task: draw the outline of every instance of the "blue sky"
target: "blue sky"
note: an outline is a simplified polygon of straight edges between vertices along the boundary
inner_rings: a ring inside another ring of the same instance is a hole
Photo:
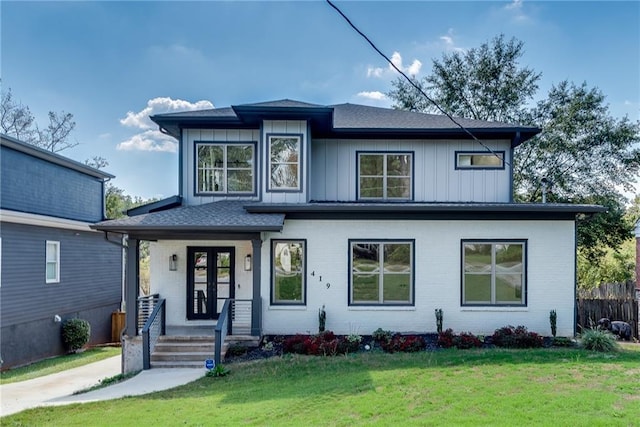
[[[387,107],[392,102],[384,97],[396,76],[387,65],[325,2],[16,2],[3,0],[1,6],[1,74],[3,91],[11,87],[14,97],[30,108],[39,123],[46,125],[48,110],[72,112],[78,125],[71,138],[80,145],[61,153],[80,162],[97,154],[109,160],[107,171],[117,176],[113,182],[133,196],[166,197],[177,193],[177,158],[174,141],[159,134],[146,117],[150,114],[198,108],[218,107],[286,98],[321,104],[348,102]],[[526,52],[521,63],[543,73],[538,98],[544,97],[552,84],[567,80],[599,87],[606,96],[613,116],[640,119],[640,2],[509,1],[501,2],[335,2],[388,56],[393,56],[402,68],[421,77],[430,72],[432,59],[438,59],[444,53],[476,47],[501,33],[524,41]]]

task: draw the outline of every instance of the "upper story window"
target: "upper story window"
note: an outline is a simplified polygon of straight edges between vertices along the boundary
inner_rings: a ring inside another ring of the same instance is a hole
[[[46,283],[60,283],[60,242],[56,241],[46,241]]]
[[[302,135],[267,135],[268,142],[269,164],[269,190],[284,191],[301,191],[301,165]]]
[[[196,143],[196,194],[249,194],[254,193],[255,171],[255,143]]]
[[[455,156],[456,154],[455,169],[504,169],[504,162],[505,152],[501,151],[489,152],[485,151],[481,152],[468,152],[456,151]]]
[[[526,305],[526,241],[462,241],[463,270],[462,275],[462,305]]]
[[[414,288],[414,269],[413,240],[379,241],[349,240],[350,252],[350,282],[349,305],[412,305]]]
[[[396,200],[412,200],[412,183],[413,157],[412,153],[399,152],[389,153],[374,153],[358,152],[358,199],[365,199]]]

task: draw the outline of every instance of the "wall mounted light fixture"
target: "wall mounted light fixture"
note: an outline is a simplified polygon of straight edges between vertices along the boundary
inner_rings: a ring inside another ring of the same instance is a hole
[[[244,267],[245,271],[250,271],[252,268],[252,263],[251,256],[249,253],[245,258]]]
[[[174,254],[169,257],[169,270],[172,271],[176,271],[177,269],[177,264],[178,258],[176,254]]]

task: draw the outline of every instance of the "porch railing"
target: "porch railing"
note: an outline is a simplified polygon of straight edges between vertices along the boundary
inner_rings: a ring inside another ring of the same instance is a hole
[[[142,329],[143,345],[143,369],[147,370],[151,368],[150,357],[158,340],[159,336],[166,334],[166,308],[165,299],[159,299]]]
[[[231,299],[226,299],[217,321],[215,328],[215,352],[214,356],[215,364],[218,365],[222,362],[222,347],[227,335],[231,333],[232,322],[231,317],[232,312],[230,308],[231,304],[232,304]]]
[[[158,293],[145,296],[140,296],[137,300],[138,306],[137,327],[138,333],[142,333],[141,332],[149,317],[160,300],[159,294]]]

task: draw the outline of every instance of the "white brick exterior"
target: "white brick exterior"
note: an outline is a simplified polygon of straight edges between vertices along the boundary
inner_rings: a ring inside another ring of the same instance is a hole
[[[441,308],[444,314],[444,327],[481,334],[491,334],[496,328],[507,325],[525,325],[529,330],[550,336],[549,311],[555,309],[558,314],[558,335],[573,336],[575,272],[575,240],[573,221],[300,221],[288,220],[282,233],[271,233],[265,236],[262,251],[262,266],[263,334],[316,333],[318,328],[318,309],[324,305],[327,315],[326,328],[340,334],[354,333],[369,334],[379,327],[395,331],[436,332],[434,309]],[[415,239],[415,307],[348,307],[348,239]],[[461,239],[524,239],[528,239],[527,268],[527,282],[528,302],[526,307],[462,307],[460,303],[461,281]],[[307,240],[307,307],[270,306],[270,238],[303,238]]]

